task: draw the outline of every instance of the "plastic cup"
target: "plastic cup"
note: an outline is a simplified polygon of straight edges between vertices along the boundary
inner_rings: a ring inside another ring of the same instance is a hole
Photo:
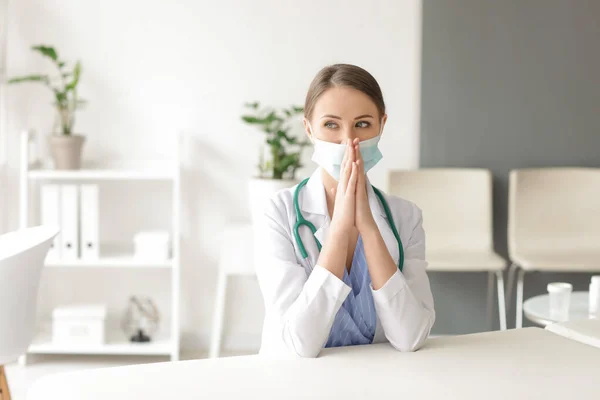
[[[589,318],[598,318],[600,311],[600,275],[595,275],[591,277],[589,289]]]
[[[551,319],[558,322],[567,321],[569,318],[569,311],[571,295],[573,289],[571,283],[559,282],[554,282],[547,285],[547,289],[549,294],[550,316]]]

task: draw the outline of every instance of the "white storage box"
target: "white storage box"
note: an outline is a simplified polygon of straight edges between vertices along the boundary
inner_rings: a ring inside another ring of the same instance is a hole
[[[162,231],[146,231],[137,233],[134,237],[134,253],[136,258],[151,261],[166,261],[170,259],[170,240],[168,232]]]
[[[52,320],[52,339],[55,344],[70,345],[101,345],[105,343],[105,324],[107,311],[105,305],[77,305],[73,306],[56,307],[53,311]]]

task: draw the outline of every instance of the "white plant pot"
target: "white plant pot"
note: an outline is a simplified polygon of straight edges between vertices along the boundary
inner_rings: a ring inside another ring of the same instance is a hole
[[[82,149],[85,142],[85,136],[74,134],[67,135],[55,134],[47,136],[54,164],[54,168],[58,170],[70,170],[79,169],[81,165],[81,161]]]
[[[253,224],[263,215],[265,208],[272,196],[282,189],[290,188],[297,184],[298,180],[284,179],[266,179],[252,178],[248,183],[248,189],[249,205]]]

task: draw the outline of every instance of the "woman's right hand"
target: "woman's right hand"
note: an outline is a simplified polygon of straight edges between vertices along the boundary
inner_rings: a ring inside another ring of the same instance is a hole
[[[348,142],[341,168],[340,178],[337,187],[331,189],[335,197],[333,213],[327,241],[323,247],[318,259],[317,264],[330,271],[340,279],[343,279],[347,254],[348,238],[352,229],[355,224],[355,217],[356,189],[358,177],[355,155],[351,140]]]
[[[348,140],[344,157],[342,162],[340,174],[340,179],[336,188],[331,189],[335,197],[333,214],[332,219],[332,226],[341,233],[348,233],[355,225],[355,212],[356,190],[358,175],[356,160],[355,148],[352,141]]]

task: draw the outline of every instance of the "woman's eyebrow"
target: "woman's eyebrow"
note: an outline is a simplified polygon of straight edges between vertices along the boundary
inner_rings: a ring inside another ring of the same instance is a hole
[[[321,117],[322,118],[331,118],[341,120],[341,117],[335,115],[327,114],[326,114]],[[363,118],[372,118],[374,117],[368,114],[363,114],[365,115],[361,115],[353,119],[357,120]]]
[[[336,119],[341,120],[341,117],[329,114],[326,114],[321,117],[322,118],[332,118]]]

